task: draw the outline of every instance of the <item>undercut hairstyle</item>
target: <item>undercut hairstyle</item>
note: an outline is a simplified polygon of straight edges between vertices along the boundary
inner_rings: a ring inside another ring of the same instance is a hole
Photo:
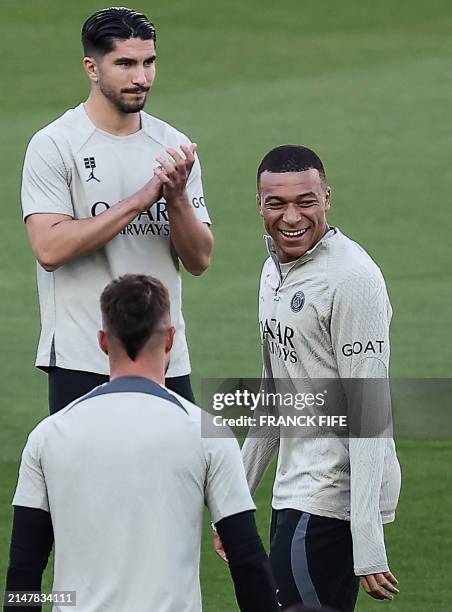
[[[266,154],[259,165],[257,173],[257,185],[259,190],[260,177],[263,172],[281,173],[290,172],[299,172],[311,169],[316,169],[324,183],[326,180],[326,173],[322,162],[316,153],[309,148],[299,145],[282,145],[273,149]]]
[[[126,40],[132,38],[139,38],[143,40],[151,40],[156,41],[156,31],[155,27],[144,14],[139,13],[129,8],[123,7],[110,7],[101,10],[89,17],[83,25],[81,35],[83,48],[85,56],[102,56],[114,50],[116,45],[116,40]]]
[[[131,360],[135,360],[146,343],[154,334],[163,332],[160,322],[170,313],[170,303],[168,291],[162,283],[154,277],[143,275],[127,274],[109,283],[102,293],[100,300],[103,323],[107,331],[117,338],[122,344]]]

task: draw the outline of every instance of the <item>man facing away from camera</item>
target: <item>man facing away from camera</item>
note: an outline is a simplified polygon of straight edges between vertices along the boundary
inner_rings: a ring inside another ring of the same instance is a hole
[[[379,268],[362,248],[326,221],[332,198],[322,162],[314,152],[306,147],[286,145],[274,149],[265,156],[258,169],[258,209],[264,220],[268,257],[262,270],[259,299],[259,319],[263,348],[264,390],[285,381],[310,385],[331,378],[352,391],[347,398],[356,411],[354,423],[365,424],[360,434],[345,437],[305,434],[300,430],[295,437],[281,427],[251,429],[242,450],[250,490],[253,495],[275,452],[279,449],[273,493],[270,559],[278,588],[278,598],[282,611],[301,604],[315,608],[329,606],[342,612],[351,612],[355,606],[360,580],[366,592],[377,599],[391,599],[398,592],[396,577],[389,571],[382,524],[393,521],[400,488],[400,470],[391,431],[376,429],[371,437],[365,423],[387,423],[387,379],[389,375],[389,331],[391,308],[384,279]],[[362,388],[367,393],[367,386],[377,390],[377,396],[365,396],[371,401],[361,401],[356,391]]]
[[[95,342],[95,333],[100,326],[98,300],[103,287],[112,279],[126,273],[151,274],[162,280],[170,292],[172,320],[177,332],[166,378],[167,386],[192,401],[193,397],[190,380],[190,363],[181,308],[181,284],[179,260],[191,274],[200,275],[209,266],[213,243],[203,192],[200,167],[195,145],[182,133],[142,110],[153,85],[156,73],[156,29],[147,17],[128,8],[111,7],[97,12],[87,19],[82,29],[83,63],[91,88],[88,99],[36,133],[29,143],[23,168],[22,197],[23,215],[36,259],[41,321],[41,332],[35,364],[48,373],[50,413],[54,412],[108,379],[108,361]]]
[[[163,387],[175,330],[170,321],[170,301],[167,291],[157,279],[141,275],[127,275],[110,283],[101,294],[102,328],[98,335],[100,349],[108,356],[112,379],[43,421],[30,434],[24,450],[14,500],[14,517],[7,585],[9,591],[40,591],[42,574],[55,539],[54,591],[76,591],[77,608],[84,611],[200,612],[202,608],[199,578],[200,546],[204,508],[206,504],[224,544],[240,610],[244,612],[276,612],[277,606],[274,584],[268,559],[256,529],[254,518],[255,507],[249,492],[238,443],[234,437],[202,437],[201,418],[207,433],[214,433],[211,417],[187,400]],[[62,611],[67,608],[55,605],[53,611]]]

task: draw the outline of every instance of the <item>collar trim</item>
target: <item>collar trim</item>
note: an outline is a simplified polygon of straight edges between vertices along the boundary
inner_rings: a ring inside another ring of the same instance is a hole
[[[327,240],[336,235],[340,233],[339,229],[330,225],[330,228],[322,238],[309,250],[296,260],[294,260],[294,266],[304,263],[312,259],[314,251],[322,244]],[[278,271],[281,277],[281,269],[279,260],[277,254],[275,244],[271,236],[267,235],[264,235],[264,239],[269,256],[271,257]]]
[[[177,398],[166,390],[163,386],[148,378],[137,376],[123,376],[114,379],[111,381],[97,387],[71,405],[71,408],[84,401],[101,395],[119,393],[141,393],[155,396],[172,403],[176,405],[188,414],[187,410]]]

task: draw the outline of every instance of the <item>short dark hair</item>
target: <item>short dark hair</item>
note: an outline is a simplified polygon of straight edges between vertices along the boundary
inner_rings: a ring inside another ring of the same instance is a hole
[[[145,344],[158,329],[160,321],[170,312],[170,303],[168,291],[159,280],[151,276],[131,274],[127,274],[116,279],[109,283],[103,291],[100,299],[101,309],[104,324],[109,332],[119,339],[131,359],[135,360]]]
[[[156,41],[156,31],[155,27],[144,14],[139,13],[129,8],[123,7],[110,7],[101,10],[90,16],[85,22],[82,28],[81,38],[85,56],[104,55],[115,49],[115,41],[119,39],[126,40],[130,38],[139,38],[145,40],[152,40]]]
[[[326,173],[322,162],[316,153],[312,150],[306,147],[299,145],[282,145],[272,149],[266,154],[259,165],[257,173],[257,185],[259,189],[260,178],[261,174],[266,171],[275,173],[294,172],[299,172],[311,169],[316,169],[322,179],[326,180]]]

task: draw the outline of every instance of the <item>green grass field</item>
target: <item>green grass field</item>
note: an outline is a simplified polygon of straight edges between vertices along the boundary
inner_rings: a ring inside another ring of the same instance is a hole
[[[450,307],[452,302],[450,227],[452,180],[448,118],[452,108],[452,5],[449,0],[341,0],[285,0],[278,5],[267,0],[139,2],[133,6],[147,13],[158,26],[158,77],[147,110],[182,129],[197,142],[203,165],[205,188],[217,238],[213,267],[201,279],[185,276],[184,299],[196,389],[202,377],[250,377],[259,375],[260,364],[256,318],[256,297],[260,268],[265,256],[260,221],[255,208],[255,170],[264,152],[280,143],[302,143],[315,149],[324,160],[334,193],[331,222],[364,245],[385,272],[394,309],[392,333],[392,376],[420,378],[451,377]],[[3,212],[0,241],[2,405],[0,411],[0,577],[5,575],[10,531],[10,504],[21,449],[32,426],[47,414],[45,376],[32,367],[39,328],[33,259],[21,219],[19,192],[21,166],[26,144],[33,132],[87,96],[87,84],[81,70],[79,32],[83,20],[103,3],[39,0],[3,1],[0,44],[4,60],[0,93],[0,178]],[[397,521],[386,530],[391,567],[400,580],[401,594],[394,603],[375,602],[361,594],[357,610],[365,612],[389,608],[395,612],[444,612],[452,610],[450,524],[452,439],[402,439],[398,442],[404,481]],[[212,555],[207,529],[203,545],[202,582],[206,612],[236,611],[226,567]],[[268,530],[271,478],[269,474],[258,495],[258,517],[265,539]]]

